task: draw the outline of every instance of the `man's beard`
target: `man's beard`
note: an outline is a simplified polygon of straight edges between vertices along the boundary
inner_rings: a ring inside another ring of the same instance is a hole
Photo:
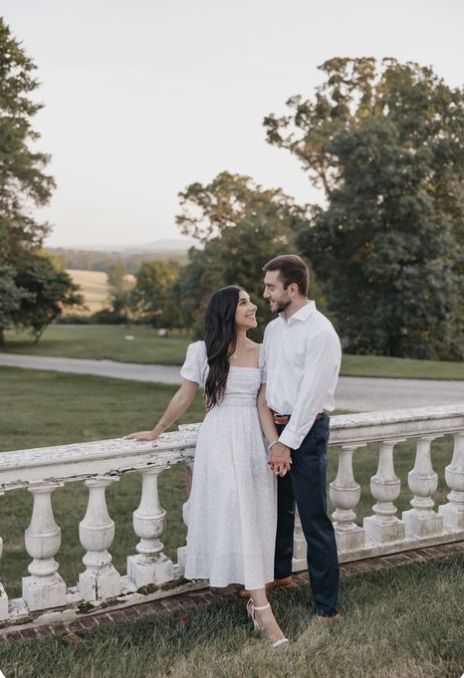
[[[279,313],[283,313],[288,307],[291,303],[290,299],[286,301],[283,301],[277,302],[276,311],[274,312]]]

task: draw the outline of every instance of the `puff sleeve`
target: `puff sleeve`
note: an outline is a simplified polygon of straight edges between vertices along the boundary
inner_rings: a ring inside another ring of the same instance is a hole
[[[180,372],[182,378],[191,381],[198,383],[200,386],[204,386],[206,379],[207,364],[206,349],[203,341],[197,341],[188,346],[185,360]]]

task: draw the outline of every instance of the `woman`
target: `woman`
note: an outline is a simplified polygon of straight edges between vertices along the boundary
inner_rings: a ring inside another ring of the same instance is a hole
[[[275,648],[288,642],[276,621],[267,599],[265,585],[273,580],[276,521],[276,479],[267,464],[267,452],[262,433],[267,437],[268,449],[279,440],[272,415],[266,404],[260,356],[260,346],[247,338],[247,331],[257,326],[256,307],[242,288],[231,286],[220,290],[212,296],[205,314],[205,340],[189,345],[185,362],[181,370],[184,381],[153,430],[135,433],[128,437],[138,440],[155,440],[191,405],[199,385],[204,387],[207,413],[200,429],[197,442],[190,499],[185,576],[190,579],[208,579],[212,587],[224,587],[232,583],[243,584],[251,594],[246,610],[255,625]]]

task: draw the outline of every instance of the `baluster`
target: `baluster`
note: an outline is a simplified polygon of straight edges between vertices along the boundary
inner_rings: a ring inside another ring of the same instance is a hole
[[[454,435],[454,449],[451,464],[446,467],[445,472],[445,480],[451,492],[447,495],[448,503],[439,507],[439,513],[443,518],[444,524],[447,529],[454,531],[459,531],[464,529],[464,431]]]
[[[25,532],[25,544],[27,552],[33,559],[28,568],[30,575],[22,578],[22,595],[30,610],[31,611],[66,605],[66,584],[57,571],[59,566],[54,557],[60,548],[61,540],[61,531],[54,518],[51,500],[52,492],[58,487],[62,486],[62,483],[47,483],[27,488],[33,495],[33,510],[30,524]]]
[[[365,543],[365,533],[363,528],[355,524],[356,514],[353,509],[359,504],[361,490],[360,485],[356,482],[353,475],[352,458],[354,450],[366,444],[349,444],[339,447],[339,461],[336,479],[329,485],[329,495],[336,508],[332,516],[334,523],[337,544],[339,551],[346,551],[355,550],[363,547]]]
[[[415,464],[414,468],[408,473],[408,483],[410,491],[414,494],[411,504],[414,508],[403,512],[402,517],[406,526],[406,535],[416,537],[422,537],[436,534],[443,531],[443,517],[438,515],[433,509],[434,503],[432,496],[438,486],[438,477],[432,467],[430,450],[432,441],[439,436],[423,436],[417,442]]]
[[[0,581],[0,620],[4,620],[8,618],[8,597],[3,586]],[[0,560],[3,552],[3,540],[0,536]],[[0,491],[0,496],[4,495],[4,491]]]
[[[86,566],[86,570],[79,575],[78,588],[84,600],[89,601],[101,600],[119,595],[121,591],[121,582],[119,573],[111,563],[112,557],[108,550],[113,542],[115,531],[114,522],[108,514],[105,496],[106,487],[120,478],[97,477],[85,481],[85,485],[89,488],[89,496],[86,514],[79,525],[79,535],[81,544],[86,551],[82,561]]]
[[[161,508],[159,500],[157,483],[159,474],[164,470],[161,468],[153,468],[142,471],[142,490],[140,504],[133,514],[133,524],[134,530],[140,540],[136,547],[138,554],[127,557],[127,569],[128,575],[134,582],[137,588],[151,584],[160,585],[174,578],[174,567],[172,561],[167,558],[163,552],[164,545],[159,539],[165,527],[166,521],[166,511]]]
[[[373,507],[374,515],[364,518],[363,525],[367,537],[378,543],[386,543],[405,539],[405,523],[396,517],[397,509],[393,502],[400,496],[400,479],[395,475],[393,461],[393,447],[406,439],[397,439],[382,442],[380,446],[377,472],[370,480],[371,493],[377,502]]]
[[[300,516],[297,508],[295,508],[295,527],[294,531],[293,554],[292,570],[294,571],[307,570],[307,544],[302,527]]]
[[[175,566],[175,577],[181,577],[185,574],[186,548],[185,544],[184,546],[177,548],[177,563]],[[184,503],[182,509],[182,520],[188,529],[189,509],[189,496]],[[188,489],[189,495],[191,486],[194,462],[193,461],[186,462],[186,466],[188,467]]]

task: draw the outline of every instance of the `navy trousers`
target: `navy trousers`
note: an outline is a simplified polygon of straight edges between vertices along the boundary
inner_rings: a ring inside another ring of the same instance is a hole
[[[293,543],[296,501],[307,545],[307,560],[314,605],[314,612],[326,616],[331,616],[337,612],[339,589],[339,567],[337,550],[333,525],[327,514],[326,485],[327,463],[327,446],[329,434],[329,417],[325,415],[321,418],[316,420],[299,449],[290,451],[293,463],[290,471],[282,478],[278,478],[278,519],[275,558],[275,578],[283,578],[291,575],[292,571]],[[285,427],[276,424],[279,435]]]

